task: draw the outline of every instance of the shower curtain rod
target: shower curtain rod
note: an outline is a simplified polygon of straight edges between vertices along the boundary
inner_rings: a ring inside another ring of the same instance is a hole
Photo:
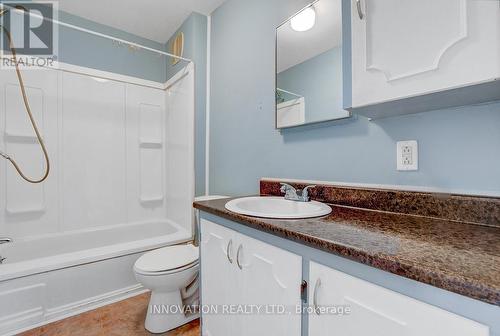
[[[92,35],[127,44],[142,49],[158,53],[163,55],[172,57],[180,60],[195,63],[190,59],[171,54],[167,52],[148,47],[137,43],[128,41],[123,39],[114,37],[110,35],[105,34],[96,32],[91,30],[67,23],[52,19],[49,19],[35,13],[29,12],[28,15],[45,20],[76,30],[87,33]],[[6,6],[13,10],[19,10],[10,6]],[[5,6],[5,4],[2,5]]]
[[[293,92],[278,88],[276,88],[276,90],[282,92],[295,96],[299,98],[301,98],[304,96],[294,93]]]

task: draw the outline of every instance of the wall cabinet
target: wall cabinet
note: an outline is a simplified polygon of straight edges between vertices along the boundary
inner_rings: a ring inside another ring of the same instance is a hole
[[[246,335],[301,336],[301,315],[295,313],[295,308],[301,304],[302,258],[297,255],[249,237],[208,221],[201,220],[201,244],[202,304],[214,311],[202,315],[202,336]],[[283,307],[292,314],[282,314]]]
[[[379,117],[428,109],[461,105],[499,99],[500,57],[500,6],[498,1],[484,0],[383,0],[353,0],[343,4],[350,7],[352,91],[351,104],[353,109],[361,108],[360,113],[373,117]],[[411,104],[400,107],[399,113],[395,104],[393,110],[381,112],[372,106],[420,96],[427,96],[419,100],[409,100]],[[435,93],[450,91],[445,94],[433,96]],[[470,91],[457,89],[470,87]],[[483,85],[479,91],[476,85]],[[364,110],[367,105],[373,108]]]
[[[316,336],[331,335],[333,330],[337,335],[364,335],[381,336],[426,335],[486,336],[490,333],[487,327],[478,323],[406,296],[317,263],[311,262],[309,267],[310,281],[309,302],[313,305],[315,312],[309,316],[309,336]],[[332,307],[337,309],[342,307],[351,309],[349,314],[332,314]]]

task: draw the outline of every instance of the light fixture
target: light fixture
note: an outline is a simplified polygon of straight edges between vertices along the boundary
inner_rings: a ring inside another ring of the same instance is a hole
[[[316,17],[316,13],[313,7],[312,6],[305,9],[292,18],[290,22],[291,26],[292,29],[299,32],[303,32],[311,29],[315,24]]]

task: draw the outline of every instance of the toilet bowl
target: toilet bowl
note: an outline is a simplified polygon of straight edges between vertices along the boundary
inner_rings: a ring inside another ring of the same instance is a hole
[[[198,248],[191,244],[165,247],[146,253],[137,260],[134,266],[135,278],[145,287],[152,291],[145,323],[145,328],[152,333],[162,333],[176,328],[198,317],[198,314],[191,309],[187,309],[185,305],[197,305],[199,296],[198,290],[199,252]]]
[[[199,311],[193,313],[188,309],[181,312],[182,307],[195,307],[199,305],[199,283],[198,279],[199,269],[199,248],[191,243],[185,245],[177,245],[158,249],[146,253],[137,260],[134,266],[135,277],[144,287],[151,290],[151,296],[145,323],[145,328],[152,333],[162,333],[174,329],[199,317]],[[227,198],[227,196],[210,195],[196,197],[194,201],[206,201]],[[198,238],[197,230],[198,226],[193,227],[195,245]],[[196,223],[199,223],[199,212],[195,210]]]

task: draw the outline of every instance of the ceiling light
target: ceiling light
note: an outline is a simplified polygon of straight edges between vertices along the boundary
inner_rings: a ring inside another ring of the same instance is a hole
[[[310,7],[308,7],[302,11],[292,18],[290,22],[291,24],[291,28],[296,31],[301,32],[306,31],[310,29],[315,25],[316,15],[314,8]]]

